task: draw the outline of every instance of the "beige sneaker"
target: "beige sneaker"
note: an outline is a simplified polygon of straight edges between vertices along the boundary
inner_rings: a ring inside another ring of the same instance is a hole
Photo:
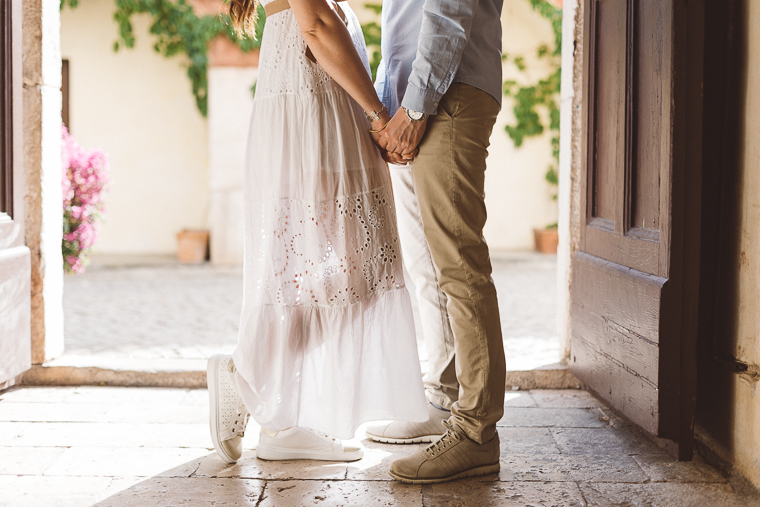
[[[209,409],[211,437],[215,449],[221,458],[229,464],[235,463],[242,455],[242,441],[249,417],[249,413],[237,391],[234,376],[236,370],[231,356],[215,355],[209,359],[207,369],[207,382],[210,405]]]
[[[427,406],[429,415],[428,421],[421,423],[398,421],[377,425],[369,426],[366,430],[367,437],[374,441],[385,443],[397,444],[420,443],[431,443],[437,441],[447,431],[442,422],[448,419],[451,415],[450,411],[437,408],[428,402]]]
[[[355,446],[337,439],[328,435],[308,428],[293,427],[279,432],[266,430],[262,428],[259,442],[256,448],[256,454],[259,459],[268,460],[307,460],[340,461],[348,462],[358,460],[363,457],[363,447]]]
[[[463,432],[448,422],[444,422],[447,432],[441,439],[422,450],[410,456],[398,460],[391,464],[390,474],[393,478],[405,483],[420,484],[439,483],[467,477],[497,473],[500,468],[499,462],[500,450],[498,432],[488,443],[480,444],[468,438]]]

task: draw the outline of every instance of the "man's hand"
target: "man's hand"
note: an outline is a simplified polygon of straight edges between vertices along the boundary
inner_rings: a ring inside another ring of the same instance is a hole
[[[383,152],[388,152],[384,157],[388,162],[399,164],[403,164],[412,160],[418,152],[417,147],[423,136],[426,128],[426,120],[412,122],[403,110],[403,108],[399,108],[396,113],[385,128],[380,132],[372,134],[373,139]]]
[[[393,164],[400,165],[404,165],[412,161],[416,156],[419,151],[417,148],[411,155],[402,155],[381,150],[381,154],[384,161]]]

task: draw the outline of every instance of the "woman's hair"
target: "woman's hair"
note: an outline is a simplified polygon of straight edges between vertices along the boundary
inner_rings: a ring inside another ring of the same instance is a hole
[[[235,31],[242,36],[246,35],[255,37],[255,31],[257,18],[258,0],[230,0],[229,12]]]

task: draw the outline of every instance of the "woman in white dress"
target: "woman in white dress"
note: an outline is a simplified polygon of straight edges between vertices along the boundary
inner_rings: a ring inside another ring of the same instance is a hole
[[[404,284],[396,220],[387,168],[368,131],[382,129],[390,119],[373,89],[360,25],[347,3],[315,0],[261,0],[268,14],[260,51],[259,71],[248,145],[245,191],[245,268],[244,301],[237,348],[232,356],[214,356],[209,360],[208,375],[212,441],[224,461],[234,463],[242,453],[242,438],[249,414],[262,426],[256,457],[264,459],[314,459],[348,461],[360,459],[363,451],[337,439],[352,439],[359,424],[370,420],[389,419],[422,422],[428,419],[418,359],[410,299]],[[251,34],[255,21],[256,0],[231,0],[230,14],[238,29]]]

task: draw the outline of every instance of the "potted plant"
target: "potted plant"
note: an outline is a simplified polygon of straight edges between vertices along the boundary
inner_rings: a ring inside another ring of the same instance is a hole
[[[209,231],[203,230],[184,229],[177,234],[178,247],[177,252],[178,259],[181,263],[192,264],[196,264],[201,263],[208,259],[209,235]]]

